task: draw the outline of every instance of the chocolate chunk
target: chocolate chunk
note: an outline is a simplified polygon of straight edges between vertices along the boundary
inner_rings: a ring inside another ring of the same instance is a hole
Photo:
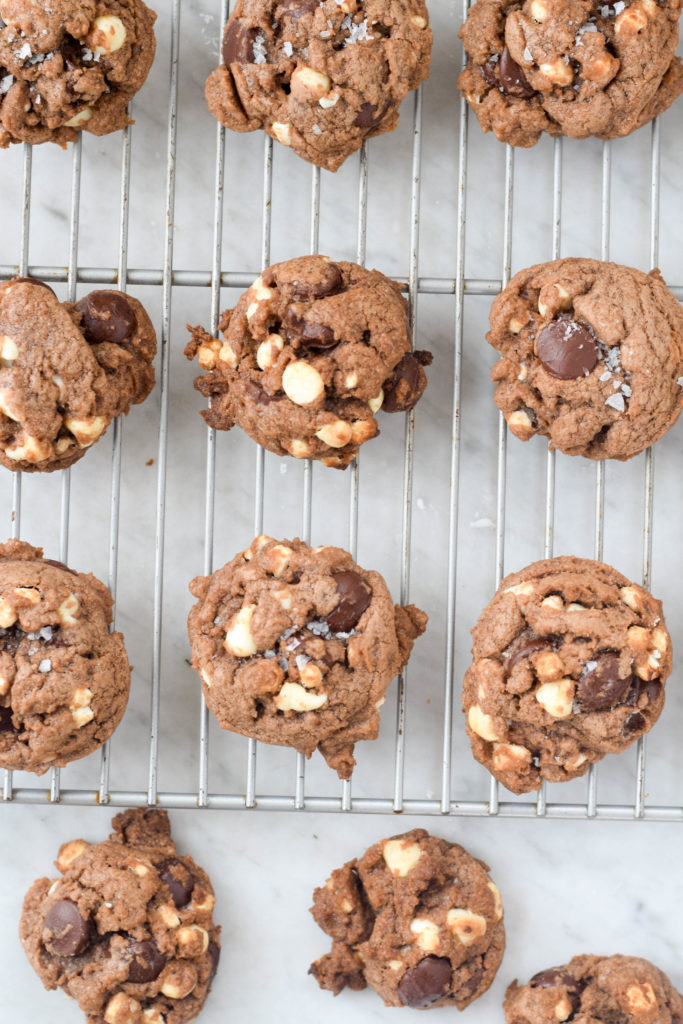
[[[144,984],[154,980],[158,977],[166,963],[166,958],[160,951],[156,943],[151,940],[132,941],[129,946],[129,951],[131,958],[128,975],[128,982]]]
[[[594,711],[611,709],[620,704],[631,687],[632,679],[630,675],[623,678],[619,676],[619,657],[615,652],[609,651],[598,655],[587,663],[582,671],[577,684],[576,697],[583,710]]]
[[[405,973],[398,986],[398,994],[403,1005],[415,1008],[422,1008],[430,1006],[440,1000],[446,993],[451,981],[452,967],[449,959],[430,955],[419,962],[416,966]]]
[[[626,718],[622,727],[622,734],[628,738],[636,735],[644,730],[647,726],[647,722],[644,716],[639,712],[635,712]]]
[[[587,981],[577,979],[566,970],[559,968],[555,968],[540,972],[530,979],[529,985],[533,988],[538,987],[544,988],[560,986],[565,987],[572,1006],[573,1013],[577,1012],[580,1007],[581,995],[587,985]]]
[[[507,664],[507,670],[508,674],[512,672],[513,668],[521,661],[528,658],[532,654],[538,651],[552,647],[553,637],[536,637],[531,639],[511,655]]]
[[[384,394],[383,409],[388,412],[400,412],[409,411],[414,408],[424,392],[427,383],[425,374],[415,354],[407,353],[399,362],[394,369],[392,375],[383,386]]]
[[[171,858],[164,861],[158,865],[157,869],[161,878],[167,885],[177,909],[187,905],[190,900],[195,884],[195,880],[186,867],[180,860]]]
[[[220,958],[220,949],[215,942],[210,941],[207,949],[211,963],[210,981],[212,981],[216,974]]]
[[[90,344],[109,343],[119,344],[134,334],[137,323],[134,310],[125,297],[120,293],[108,291],[93,291],[74,306],[81,315],[81,329],[86,339]]]
[[[324,273],[322,279],[296,281],[292,282],[292,296],[295,301],[310,301],[337,294],[344,290],[344,282],[341,270],[336,263],[328,262],[324,266]]]
[[[91,919],[82,917],[77,907],[71,900],[63,899],[52,905],[48,910],[44,920],[44,928],[52,935],[45,943],[46,948],[52,955],[71,957],[84,951],[91,943],[96,933]]]
[[[649,704],[654,703],[658,700],[662,691],[662,685],[659,679],[649,680],[645,681],[634,675],[632,679],[631,691],[626,702],[629,706],[636,704],[641,696],[645,695]]]
[[[588,375],[598,362],[598,351],[595,339],[589,329],[563,313],[540,332],[536,344],[537,355],[545,368],[552,376],[562,380],[576,379]]]
[[[372,595],[371,589],[357,573],[350,571],[345,571],[333,574],[339,596],[339,601],[336,608],[325,618],[332,632],[350,632],[356,625],[370,603]]]
[[[535,96],[535,91],[527,79],[522,69],[513,59],[507,46],[505,46],[499,62],[499,76],[500,86],[504,92],[516,95],[526,99]]]
[[[494,57],[489,59],[480,69],[483,76],[486,82],[493,87],[499,88],[498,66],[499,64],[499,58],[497,55]]]
[[[233,63],[246,64],[254,62],[254,42],[258,33],[255,28],[247,26],[239,19],[231,19],[226,26],[222,47],[222,55],[224,64],[228,67]]]
[[[51,559],[43,559],[44,563],[48,564],[65,571],[73,575],[78,575],[75,571],[71,569],[65,564],[63,562]]]
[[[12,711],[11,707],[0,707],[0,734],[7,732],[15,732],[17,731],[14,726],[12,720]]]
[[[291,305],[286,311],[285,319],[290,335],[306,348],[325,349],[331,348],[338,344],[339,339],[335,338],[333,330],[329,326],[314,322],[309,322],[299,315]]]
[[[476,968],[469,979],[460,987],[459,994],[462,995],[471,996],[479,986],[484,976],[484,968]]]
[[[259,405],[267,405],[274,401],[278,400],[277,396],[272,396],[263,388],[257,383],[253,381],[247,381],[245,385],[245,389],[251,399]]]

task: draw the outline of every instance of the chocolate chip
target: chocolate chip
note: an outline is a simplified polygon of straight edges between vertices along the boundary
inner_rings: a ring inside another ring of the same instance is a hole
[[[195,885],[195,880],[181,860],[170,858],[158,865],[157,869],[161,878],[167,885],[177,908],[182,908],[189,902]]]
[[[215,976],[219,964],[220,956],[220,949],[215,942],[210,941],[207,949],[211,963],[211,969],[209,979],[210,983]]]
[[[14,726],[12,720],[12,711],[11,707],[0,707],[0,734],[7,732],[15,732],[17,731]]]
[[[370,604],[372,592],[368,584],[356,573],[352,571],[344,571],[333,574],[339,596],[339,603],[326,618],[329,627],[332,632],[350,632],[356,625],[364,612]]]
[[[52,955],[70,957],[83,952],[92,941],[95,934],[94,925],[90,918],[83,918],[77,907],[71,900],[63,899],[52,905],[48,910],[44,920],[44,926],[51,935],[50,939],[44,943],[46,948]]]
[[[245,390],[251,399],[251,400],[260,405],[267,405],[277,400],[277,396],[272,396],[256,382],[250,380],[245,383]]]
[[[567,971],[561,968],[555,968],[540,972],[530,979],[529,985],[533,988],[538,987],[544,988],[561,986],[565,987],[572,1006],[573,1013],[577,1012],[580,1007],[581,995],[587,985],[587,981],[577,979]]]
[[[322,275],[315,280],[305,281],[292,281],[292,296],[295,301],[310,301],[337,294],[344,290],[344,282],[341,270],[336,263],[324,261],[322,265]]]
[[[299,315],[291,305],[286,311],[285,320],[291,338],[304,347],[315,349],[327,349],[335,346],[338,342],[333,331],[329,326],[314,322],[309,322]]]
[[[576,690],[576,697],[582,708],[589,711],[595,711],[611,709],[620,704],[631,687],[632,679],[630,675],[623,678],[619,676],[619,657],[615,652],[609,651],[597,655],[594,659],[587,662],[579,677]]]
[[[446,958],[430,955],[419,962],[416,966],[405,973],[398,986],[398,995],[403,1005],[413,1008],[422,1008],[430,1006],[439,1001],[446,993],[451,982],[452,968],[450,960]]]
[[[507,670],[508,674],[512,672],[513,668],[521,661],[526,659],[532,654],[538,651],[552,647],[553,638],[549,637],[536,637],[531,639],[511,655],[507,664]]]
[[[427,384],[425,372],[414,354],[408,352],[399,362],[394,369],[391,377],[383,385],[384,394],[383,409],[387,412],[404,412],[413,409],[423,394]]]
[[[247,26],[239,18],[227,22],[222,45],[222,55],[224,64],[228,67],[233,63],[246,64],[254,62],[254,42],[258,33],[255,28]]]
[[[156,943],[151,940],[132,941],[129,946],[128,951],[131,957],[128,975],[128,982],[144,984],[153,981],[158,977],[166,963],[166,958],[160,951]]]
[[[536,342],[537,355],[545,368],[552,376],[563,380],[576,379],[588,375],[598,362],[598,351],[596,341],[589,330],[568,315],[562,314],[541,331]]]
[[[44,563],[60,569],[69,573],[73,575],[78,575],[75,571],[71,569],[65,564],[63,562],[51,559],[43,559]]]
[[[499,57],[496,55],[495,57],[488,60],[480,69],[483,76],[486,82],[493,87],[498,88],[499,86],[498,68],[499,62]]]
[[[649,704],[654,703],[658,700],[662,690],[662,685],[659,679],[649,680],[645,681],[634,675],[632,679],[631,691],[626,702],[629,706],[637,703],[641,696],[645,695],[646,699]]]
[[[74,306],[81,315],[81,329],[86,339],[90,344],[109,343],[119,344],[134,334],[137,323],[135,313],[131,305],[121,293],[110,291],[93,291]]]
[[[472,995],[479,986],[483,978],[484,974],[483,968],[476,968],[469,979],[463,983],[460,989],[460,994],[468,996]]]
[[[507,46],[505,46],[499,62],[499,75],[500,87],[508,94],[512,93],[527,100],[535,95],[535,91],[527,79],[522,69],[513,59]]]
[[[647,722],[644,716],[640,712],[635,712],[626,718],[622,727],[622,733],[624,737],[628,738],[632,737],[641,732],[646,728]]]

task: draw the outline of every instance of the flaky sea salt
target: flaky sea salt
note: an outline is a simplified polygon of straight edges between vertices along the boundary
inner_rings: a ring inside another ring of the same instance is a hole
[[[619,412],[625,411],[625,401],[623,395],[620,393],[609,396],[604,403]]]
[[[14,76],[10,74],[0,77],[0,95],[6,94],[14,83]]]
[[[267,59],[266,45],[265,36],[261,33],[257,33],[252,45],[255,64],[261,64],[266,63]]]
[[[39,663],[38,669],[40,673],[46,673],[50,672],[52,668],[52,664],[50,659],[44,659]]]

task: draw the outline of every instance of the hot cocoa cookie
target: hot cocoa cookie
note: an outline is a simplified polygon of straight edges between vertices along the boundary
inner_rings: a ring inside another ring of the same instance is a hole
[[[61,303],[47,284],[28,278],[17,278],[0,285],[0,463],[13,470],[44,471],[63,469],[78,461],[106,430],[110,421],[147,397],[154,386],[153,360],[156,350],[156,336],[151,322],[140,301],[116,291],[93,291],[75,304]]]
[[[523,793],[539,788],[544,780],[559,782],[580,776],[608,753],[620,753],[655,724],[664,706],[664,685],[672,667],[671,642],[658,600],[609,566],[587,559],[561,557],[538,562],[505,578],[473,630],[473,661],[465,676],[463,698],[468,733],[475,758],[512,792]]]
[[[404,97],[428,76],[432,39],[425,0],[238,0],[224,31],[222,51],[223,64],[210,75],[206,87],[207,102],[214,117],[230,129],[243,132],[262,129],[303,158],[333,172],[368,138],[394,129],[398,122],[398,108]]]
[[[616,3],[599,3],[589,0],[476,0],[460,33],[469,58],[458,84],[485,131],[493,131],[500,140],[516,146],[532,147],[543,133],[580,138],[595,136],[604,139],[626,136],[668,108],[683,89],[683,69],[676,55],[681,0],[628,0]]]
[[[584,955],[573,958],[568,965],[538,972],[524,987],[514,982],[507,990],[504,1006],[506,1024],[555,1024],[559,1021],[602,1022],[613,1024],[679,1024],[683,1019],[683,999],[663,972],[645,959],[618,955],[607,957]]]
[[[130,670],[121,633],[109,633],[112,616],[112,599],[106,587],[90,574],[77,573],[58,562],[43,558],[42,550],[12,539],[0,547],[0,767],[42,773],[52,766],[61,766],[92,753],[110,737],[124,715],[130,687]]]
[[[0,148],[19,142],[39,143],[50,141],[63,145],[74,140],[81,129],[101,136],[120,129],[130,122],[126,110],[128,103],[145,82],[155,54],[154,22],[157,16],[140,0],[50,0],[50,4],[37,4],[30,0],[0,0]]]
[[[210,400],[210,409],[202,414],[211,427],[228,430],[236,423],[255,441],[275,454],[320,460],[327,466],[345,469],[358,452],[360,445],[380,433],[374,414],[378,411],[400,412],[412,409],[425,391],[426,377],[423,366],[432,362],[431,352],[412,352],[408,305],[397,285],[381,273],[318,255],[289,260],[268,268],[241,297],[236,307],[224,313],[219,326],[224,341],[213,338],[201,327],[189,328],[193,336],[185,351],[189,360],[196,356],[200,365],[209,372],[195,381],[195,387]]]
[[[549,438],[551,447],[593,459],[629,459],[656,441],[675,423],[683,406],[683,309],[655,269],[648,275],[634,269],[590,259],[563,259],[521,270],[492,304],[487,341],[502,354],[491,373],[496,386],[495,399],[514,435],[525,441],[537,433]]]
[[[317,748],[341,778],[349,778],[355,764],[353,752],[355,741],[377,738],[380,709],[390,682],[407,662],[415,639],[424,632],[428,616],[413,606],[395,606],[380,574],[360,568],[346,551],[328,546],[313,549],[298,540],[279,542],[262,535],[232,561],[209,577],[197,577],[189,586],[198,603],[191,610],[188,622],[193,665],[202,678],[204,698],[222,728],[271,744],[291,746],[310,757]]]
[[[117,815],[113,820],[114,832],[107,841],[95,845],[80,839],[63,844],[56,862],[61,878],[36,880],[25,898],[19,935],[32,966],[47,989],[61,988],[76,1001],[90,1024],[185,1024],[201,1012],[219,962],[219,928],[213,924],[212,911],[216,899],[206,873],[188,856],[178,856],[165,810],[137,809]]]
[[[498,889],[489,876],[487,865],[471,856],[460,846],[432,836],[421,828],[376,843],[358,860],[352,860],[333,873],[324,886],[315,890],[312,912],[317,924],[333,939],[332,950],[312,965],[309,971],[323,988],[338,994],[345,987],[358,990],[370,986],[391,1006],[422,1008],[450,1005],[462,1010],[488,989],[500,965],[505,947],[502,903]]]

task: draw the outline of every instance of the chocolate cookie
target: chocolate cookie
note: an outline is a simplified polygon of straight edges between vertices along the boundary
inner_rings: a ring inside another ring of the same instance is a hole
[[[428,616],[413,606],[395,606],[380,574],[360,568],[344,550],[328,546],[313,549],[298,540],[278,542],[262,534],[230,563],[208,577],[197,577],[189,586],[198,603],[191,610],[188,622],[193,665],[202,678],[204,698],[222,728],[272,744],[291,746],[310,757],[317,748],[341,778],[350,778],[354,765],[353,750],[356,740],[377,738],[380,709],[390,682],[407,662],[415,639],[424,632]]]
[[[125,108],[146,79],[155,54],[154,22],[157,16],[140,0],[50,0],[49,4],[37,4],[31,0],[0,0],[0,149],[19,142],[39,143],[50,141],[63,145],[74,140],[81,129],[102,136],[131,124]]]
[[[636,270],[591,259],[563,259],[520,271],[492,305],[487,340],[502,356],[491,372],[496,386],[495,399],[514,435],[525,441],[538,434],[548,437],[552,448],[593,459],[629,459],[656,441],[675,423],[683,406],[683,310],[655,269],[648,275]]]
[[[92,575],[74,572],[61,563],[42,558],[42,550],[12,539],[0,547],[0,767],[42,773],[52,766],[61,766],[92,753],[110,737],[124,715],[130,687],[130,670],[121,633],[109,633],[112,616],[112,600],[107,588]]]
[[[557,1024],[562,1020],[600,1024],[679,1024],[683,1019],[683,998],[673,987],[667,976],[647,960],[619,955],[604,957],[584,955],[573,958],[568,965],[542,971],[534,976],[527,985],[519,986],[514,982],[507,990],[504,1006],[506,1024]]]
[[[581,776],[606,754],[620,752],[655,725],[664,705],[664,685],[672,667],[671,643],[660,604],[645,590],[605,564],[585,559],[561,557],[538,562],[505,578],[473,630],[473,661],[464,679],[463,703],[473,755],[507,788],[518,794],[540,788],[542,781],[560,782]]]
[[[333,172],[370,137],[393,130],[398,122],[398,108],[405,95],[428,77],[432,38],[425,0],[238,0],[225,29],[222,51],[223,64],[210,75],[206,85],[206,99],[212,115],[229,129],[243,132],[262,129],[303,158]]]
[[[16,278],[0,286],[0,463],[13,470],[44,471],[63,469],[78,461],[106,430],[110,421],[147,397],[154,386],[153,360],[156,350],[156,336],[151,321],[139,301],[117,291],[94,291],[75,304],[60,302],[50,287],[30,278]]]
[[[202,414],[211,427],[228,430],[236,423],[255,441],[275,454],[320,460],[327,466],[345,469],[357,454],[361,444],[380,433],[374,415],[377,411],[402,412],[413,408],[427,387],[423,366],[432,362],[431,352],[412,352],[408,305],[396,284],[380,273],[318,255],[289,260],[268,268],[241,297],[236,307],[224,313],[219,326],[224,341],[213,338],[200,327],[189,328],[193,336],[185,351],[189,359],[196,357],[207,374],[195,380],[195,387],[210,400],[210,409]]]
[[[62,877],[56,880],[44,878],[35,882],[25,897],[19,935],[32,966],[47,989],[61,988],[71,997],[76,999],[89,1024],[183,1024],[201,1013],[219,962],[219,928],[213,924],[212,911],[216,899],[206,873],[188,856],[178,856],[165,810],[138,809],[119,814],[113,819],[114,832],[107,841],[92,845],[80,839],[62,845],[56,863]]]
[[[676,55],[681,0],[636,0],[604,4],[589,0],[476,0],[460,33],[469,58],[458,84],[486,132],[492,130],[501,141],[524,147],[534,146],[544,131],[553,136],[615,138],[628,135],[668,108],[683,89],[683,69]]]
[[[460,846],[432,836],[422,828],[414,830],[374,844],[359,860],[352,860],[333,873],[324,886],[315,890],[312,912],[317,924],[333,939],[332,950],[312,965],[309,971],[323,988],[338,994],[345,987],[358,990],[370,986],[391,1006],[422,1008],[450,1005],[462,1010],[489,989],[506,949],[501,897],[484,863],[473,858]]]

